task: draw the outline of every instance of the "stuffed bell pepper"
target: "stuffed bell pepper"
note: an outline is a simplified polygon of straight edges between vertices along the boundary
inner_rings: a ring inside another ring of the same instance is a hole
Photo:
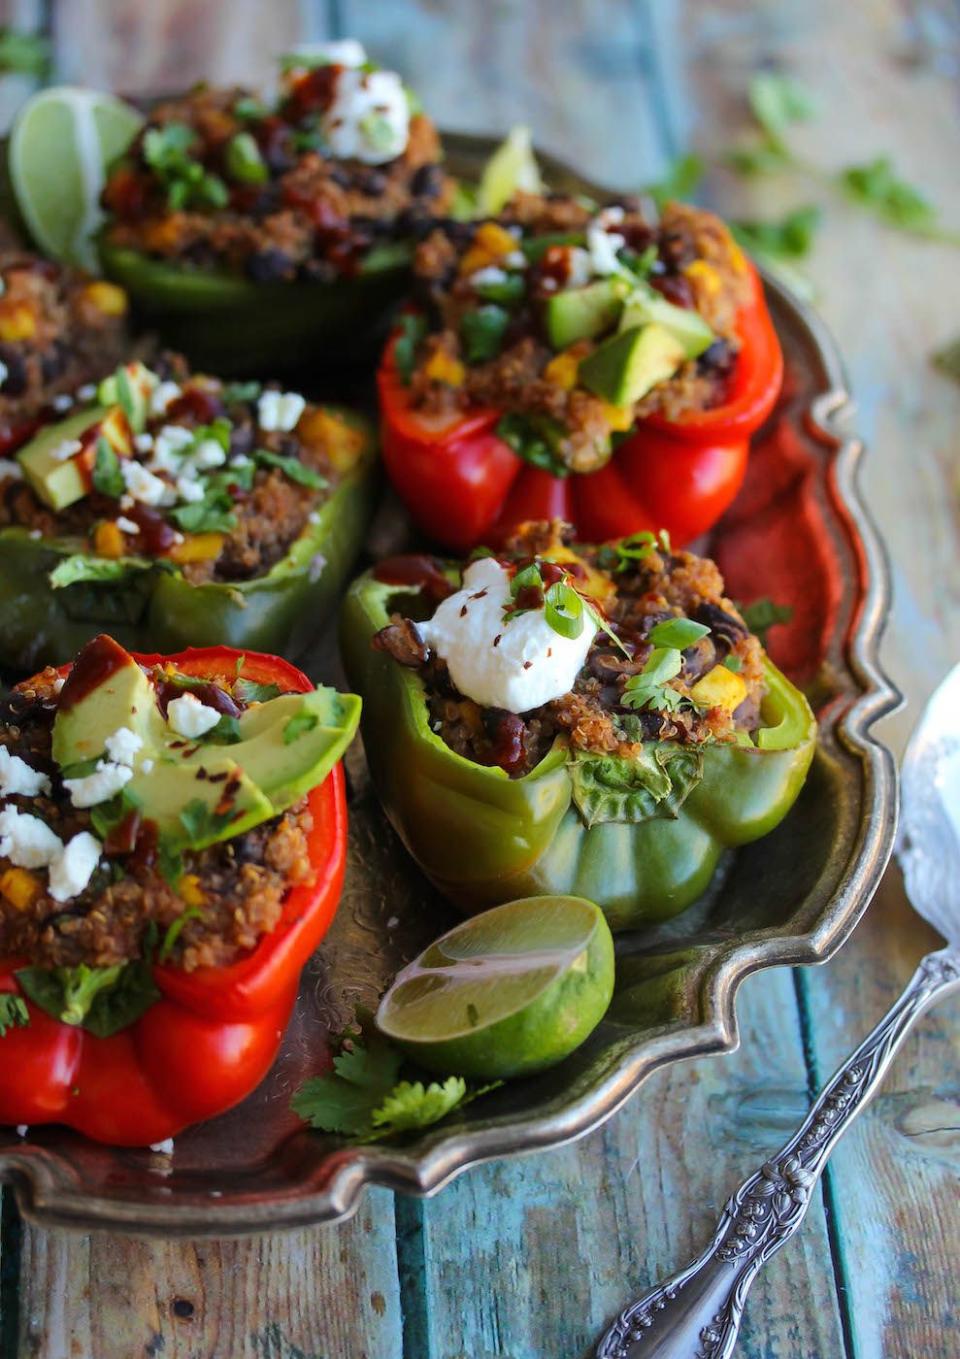
[[[105,272],[127,288],[140,314],[194,361],[227,373],[275,372],[314,363],[318,344],[332,358],[376,329],[407,283],[411,244],[423,220],[444,209],[452,189],[440,166],[441,150],[437,131],[395,73],[373,66],[359,43],[350,40],[316,46],[285,59],[279,100],[269,103],[245,90],[199,86],[184,97],[157,105],[127,153],[111,168],[102,199],[108,220],[99,240]]]
[[[118,364],[126,346],[127,296],[121,288],[17,249],[0,250],[0,460],[7,459],[43,422],[56,419],[73,406],[75,389],[104,377]],[[0,461],[0,477],[8,464]]]
[[[336,597],[362,537],[372,493],[373,440],[367,424],[347,411],[310,404],[299,393],[251,382],[237,384],[189,374],[180,360],[163,359],[150,369],[137,362],[120,367],[63,421],[47,426],[0,469],[0,664],[23,672],[66,659],[104,627],[127,646],[172,649],[212,642],[296,655]]]
[[[238,1103],[261,1081],[275,1057],[298,991],[301,970],[325,933],[336,910],[344,872],[347,816],[340,758],[357,727],[359,699],[312,686],[303,674],[278,658],[213,647],[167,657],[131,655],[105,634],[88,643],[71,666],[43,671],[0,698],[0,1125],[64,1123],[103,1143],[153,1145]]]
[[[781,386],[782,358],[758,276],[719,218],[690,206],[670,202],[659,216],[631,199],[598,211],[575,200],[518,193],[498,220],[440,225],[419,245],[415,261],[416,309],[405,316],[387,348],[379,375],[384,457],[390,477],[418,526],[434,540],[457,551],[502,540],[520,521],[561,516],[586,540],[599,542],[640,531],[666,529],[679,546],[709,529],[735,496],[745,473],[750,436],[770,413]]]
[[[804,696],[773,666],[729,599],[716,566],[646,532],[598,548],[579,546],[559,524],[526,524],[497,555],[478,555],[460,568],[426,556],[387,558],[353,585],[345,603],[341,634],[347,672],[364,700],[363,738],[373,778],[388,815],[419,865],[450,899],[468,913],[501,901],[544,893],[584,896],[600,905],[615,930],[672,917],[705,892],[724,850],[755,840],[773,830],[790,810],[804,782],[816,743],[816,723]]]

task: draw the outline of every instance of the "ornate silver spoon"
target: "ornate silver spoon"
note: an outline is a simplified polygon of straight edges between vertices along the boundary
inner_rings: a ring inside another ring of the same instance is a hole
[[[917,911],[947,940],[947,947],[924,957],[902,995],[851,1057],[837,1070],[794,1137],[741,1186],[726,1204],[713,1240],[698,1258],[629,1306],[610,1327],[596,1351],[597,1359],[726,1359],[735,1347],[748,1291],[761,1266],[788,1241],[805,1217],[812,1191],[836,1142],[875,1093],[910,1027],[928,1007],[960,984],[960,664],[952,670],[933,695],[909,744],[903,766],[901,836],[898,852],[909,898]]]

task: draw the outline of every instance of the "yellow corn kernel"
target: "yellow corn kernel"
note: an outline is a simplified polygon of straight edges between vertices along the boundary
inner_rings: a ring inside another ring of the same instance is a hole
[[[37,319],[32,306],[27,302],[12,301],[0,302],[0,340],[7,342],[16,342],[33,338],[37,331]]]
[[[544,371],[544,378],[564,390],[572,390],[576,385],[581,356],[566,350],[556,355],[547,365]]]
[[[34,874],[20,867],[10,867],[0,875],[0,892],[17,910],[24,911],[30,907],[40,894],[42,890],[40,881]]]
[[[515,251],[518,247],[517,239],[508,230],[493,222],[484,222],[478,227],[474,240],[475,244],[479,246],[493,256],[498,258]]]
[[[118,558],[123,556],[125,551],[125,541],[123,533],[114,521],[102,521],[94,528],[94,550],[97,555],[107,558]]]
[[[175,250],[180,241],[183,228],[183,214],[173,213],[145,223],[142,230],[144,246],[148,252],[167,253]]]
[[[634,409],[632,405],[615,405],[604,400],[602,404],[604,417],[610,429],[616,432],[625,432],[631,429],[635,421]]]
[[[88,284],[84,291],[85,299],[98,310],[105,315],[118,317],[126,314],[128,307],[128,300],[126,292],[120,286],[104,281],[98,281]]]
[[[722,285],[719,274],[715,267],[711,265],[704,260],[698,259],[686,266],[683,272],[693,285],[706,296],[712,297],[717,295],[721,289]]]
[[[427,362],[424,368],[425,374],[429,380],[443,383],[452,387],[457,387],[462,385],[465,379],[465,368],[462,362],[450,355],[442,349],[437,349]]]
[[[364,447],[364,436],[360,430],[346,422],[341,416],[322,407],[310,408],[302,415],[297,427],[297,436],[306,446],[325,453],[333,469],[342,474],[355,464]]]
[[[208,532],[185,536],[183,541],[170,548],[166,556],[179,564],[214,560],[221,554],[225,535],[214,532]]]
[[[616,588],[612,580],[581,557],[570,547],[562,543],[557,535],[541,554],[546,559],[561,565],[578,564],[583,574],[577,573],[576,582],[578,591],[600,601],[615,593]]]
[[[747,695],[747,684],[741,675],[721,664],[715,666],[690,689],[691,696],[698,705],[710,708],[720,708],[731,713],[743,702]]]
[[[727,244],[729,261],[735,272],[742,274],[747,271],[748,266],[746,257],[738,244],[731,236],[728,240]]]
[[[181,876],[177,884],[177,893],[188,907],[199,908],[206,904],[207,898],[201,886],[199,877],[195,874],[188,873]]]

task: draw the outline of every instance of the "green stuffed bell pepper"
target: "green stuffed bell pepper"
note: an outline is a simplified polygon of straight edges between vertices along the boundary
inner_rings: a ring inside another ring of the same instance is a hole
[[[804,782],[816,745],[816,722],[804,697],[770,662],[728,599],[715,565],[642,534],[599,549],[569,546],[554,526],[528,525],[499,558],[483,557],[461,569],[427,558],[392,558],[353,583],[340,618],[346,672],[364,700],[363,737],[374,784],[393,824],[421,868],[458,907],[470,913],[497,902],[543,893],[579,894],[599,903],[614,930],[669,919],[704,893],[725,850],[756,840],[775,828],[791,808]]]
[[[442,151],[436,129],[396,73],[375,67],[357,42],[318,45],[283,59],[279,98],[269,102],[246,91],[200,86],[155,108],[122,157],[110,167],[102,199],[107,218],[96,242],[105,274],[125,287],[138,314],[195,363],[226,374],[291,371],[370,346],[408,286],[413,247],[425,224],[448,211],[455,189],[441,168]]]
[[[296,656],[333,607],[359,548],[374,494],[375,442],[369,423],[350,411],[308,403],[301,395],[253,383],[229,384],[165,364],[154,371],[132,362],[101,384],[96,400],[42,431],[18,452],[19,473],[0,480],[0,666],[17,672],[62,662],[94,635],[106,629],[129,648],[171,650],[215,644]]]

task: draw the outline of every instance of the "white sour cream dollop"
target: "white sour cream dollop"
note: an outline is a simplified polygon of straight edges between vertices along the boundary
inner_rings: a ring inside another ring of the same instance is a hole
[[[506,621],[502,612],[511,602],[509,573],[493,558],[482,558],[465,568],[462,589],[442,602],[431,620],[417,626],[426,644],[447,663],[452,680],[461,693],[482,705],[521,714],[568,693],[583,665],[597,629],[589,612],[584,610],[582,631],[577,638],[564,638],[550,627],[542,608],[521,613]]]

